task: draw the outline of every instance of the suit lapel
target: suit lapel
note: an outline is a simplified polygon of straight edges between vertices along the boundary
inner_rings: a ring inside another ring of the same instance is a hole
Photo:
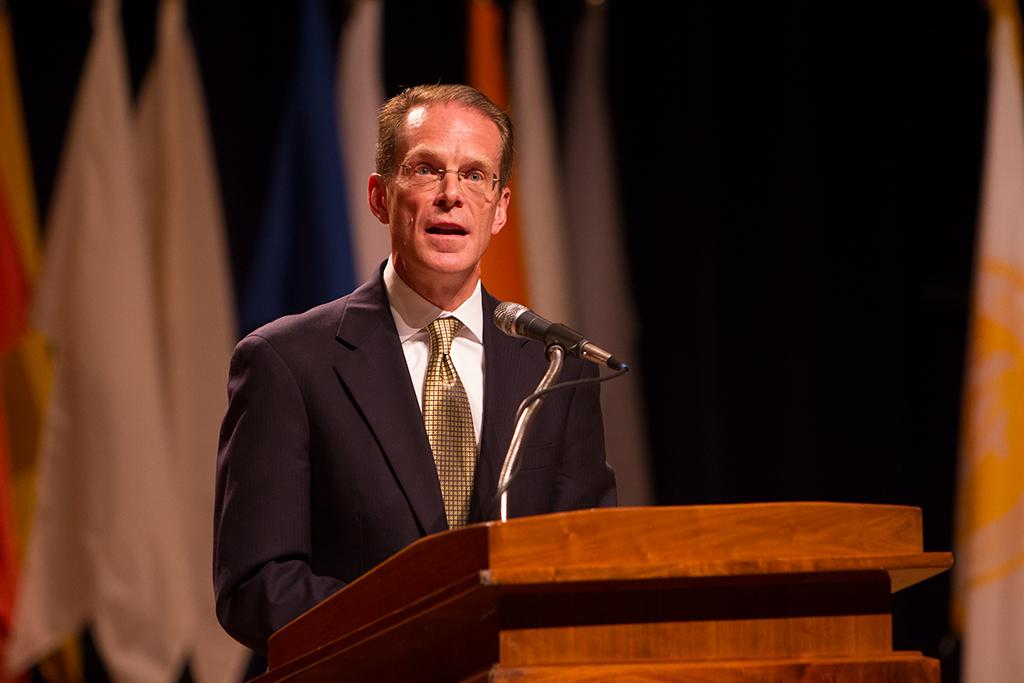
[[[388,303],[382,278],[379,273],[374,280],[361,287],[348,297],[337,332],[339,350],[334,367],[379,443],[424,533],[428,534],[447,529],[442,500],[434,463],[423,425],[422,417]]]
[[[529,340],[510,337],[501,332],[493,322],[493,313],[498,301],[483,291],[485,372],[484,377],[484,406],[481,437],[473,499],[471,503],[470,521],[479,521],[496,518],[498,514],[495,498],[501,467],[514,430],[514,418],[519,402],[528,395],[539,377],[528,368],[522,348]]]

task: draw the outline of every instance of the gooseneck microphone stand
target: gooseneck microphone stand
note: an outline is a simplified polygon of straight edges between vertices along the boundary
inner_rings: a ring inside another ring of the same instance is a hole
[[[527,403],[521,404],[518,411],[518,420],[503,463],[498,482],[498,490],[500,494],[500,521],[507,522],[507,503],[509,483],[515,468],[518,453],[527,429],[535,414],[543,402],[543,396],[537,396]],[[549,361],[549,367],[538,385],[535,393],[545,391],[558,375],[561,369],[565,353],[564,349],[559,344],[553,344],[547,348],[547,354]]]

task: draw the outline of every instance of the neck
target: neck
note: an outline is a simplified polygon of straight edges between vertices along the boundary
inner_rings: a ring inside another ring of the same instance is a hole
[[[392,254],[395,271],[410,288],[427,301],[445,311],[455,311],[458,307],[472,296],[478,282],[480,272],[479,265],[467,273],[438,274],[430,273],[422,277],[411,271],[401,259]]]

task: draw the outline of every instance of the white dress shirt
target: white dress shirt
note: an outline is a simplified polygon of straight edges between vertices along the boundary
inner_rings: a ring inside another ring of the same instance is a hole
[[[480,440],[483,406],[483,375],[484,365],[482,294],[479,280],[471,296],[454,311],[444,311],[417,294],[396,272],[389,257],[383,276],[391,310],[411,378],[421,410],[423,409],[423,388],[429,357],[429,334],[425,327],[439,317],[454,316],[464,323],[454,338],[450,354],[464,388],[470,404],[474,429],[478,445]]]

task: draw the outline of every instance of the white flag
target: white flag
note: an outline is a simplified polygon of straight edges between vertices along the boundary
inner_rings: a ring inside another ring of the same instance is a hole
[[[564,193],[561,180],[553,110],[545,63],[545,50],[534,2],[530,0],[516,0],[511,8],[510,39],[512,47],[511,70],[511,105],[516,128],[516,167],[515,188],[521,234],[524,265],[531,306],[549,319],[583,327],[583,320],[571,304],[566,227],[563,212]]]
[[[377,111],[386,97],[383,83],[381,41],[383,3],[379,0],[357,0],[353,4],[340,38],[336,99],[339,122],[338,127],[347,188],[356,280],[360,282],[370,278],[390,252],[389,231],[368,211],[367,182],[375,167],[377,128]]]
[[[1024,624],[1024,107],[1021,84],[1020,18],[1014,2],[992,2],[989,111],[966,379],[960,461],[955,578],[955,595],[963,623],[963,680],[967,683],[1016,683],[1024,680],[1024,648],[1020,647]]]
[[[146,222],[152,237],[156,277],[162,383],[168,415],[170,452],[177,490],[183,505],[183,525],[187,547],[189,601],[181,609],[193,609],[196,628],[190,639],[192,678],[199,683],[232,683],[241,680],[249,651],[229,637],[216,620],[213,595],[212,566],[214,476],[219,424],[226,408],[225,382],[231,353],[237,333],[219,191],[197,66],[185,23],[185,0],[163,0],[160,10],[155,56],[141,91],[138,113],[138,135],[141,185]]]
[[[588,4],[576,38],[568,99],[566,158],[565,173],[576,296],[581,328],[589,337],[632,365],[633,372],[624,378],[603,385],[602,396],[608,459],[616,471],[620,505],[647,505],[651,499],[642,399],[639,389],[642,370],[636,354],[636,323],[622,229],[603,74],[605,6]]]
[[[168,457],[166,423],[160,385],[154,276],[139,197],[128,82],[117,2],[100,0],[94,8],[94,34],[82,75],[50,211],[42,275],[38,283],[35,315],[55,354],[54,385],[42,439],[38,496],[7,654],[7,668],[20,671],[57,648],[64,640],[88,624],[109,671],[117,682],[162,683],[177,680],[184,664],[187,641],[194,628],[184,576],[189,572],[181,525],[182,502],[175,493],[177,474]]]

